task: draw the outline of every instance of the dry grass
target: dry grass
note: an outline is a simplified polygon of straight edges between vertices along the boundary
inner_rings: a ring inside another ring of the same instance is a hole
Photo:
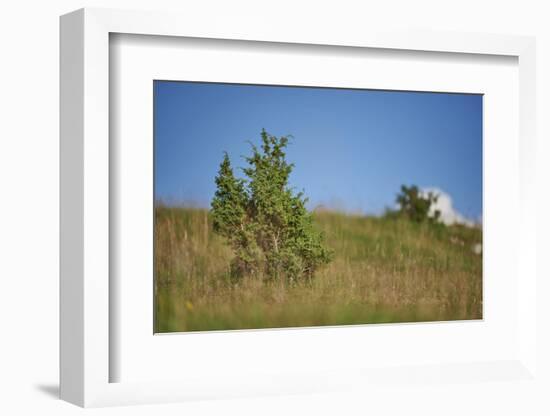
[[[229,265],[232,254],[222,239],[213,233],[207,211],[199,209],[156,207],[155,250],[156,332],[187,331],[353,324],[468,319],[480,319],[482,312],[482,257],[472,252],[472,245],[481,242],[481,230],[456,226],[452,227],[421,225],[399,220],[355,216],[326,212],[315,214],[315,223],[325,232],[326,242],[335,252],[334,260],[318,272],[313,282],[288,286],[281,282],[262,282],[250,279],[232,282],[229,276]]]

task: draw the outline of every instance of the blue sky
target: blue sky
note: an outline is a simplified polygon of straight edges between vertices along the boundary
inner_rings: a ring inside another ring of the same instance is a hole
[[[184,203],[208,207],[215,190],[214,180],[224,151],[228,152],[234,167],[246,165],[242,156],[249,154],[248,140],[259,144],[261,128],[265,128],[271,135],[293,135],[286,158],[296,166],[290,177],[291,185],[310,198],[309,207],[324,205],[330,208],[378,215],[387,207],[392,207],[401,184],[415,184],[422,188],[437,188],[451,195],[455,210],[472,219],[478,219],[482,213],[482,95],[291,87],[154,81],[155,139],[155,198],[170,203]]]

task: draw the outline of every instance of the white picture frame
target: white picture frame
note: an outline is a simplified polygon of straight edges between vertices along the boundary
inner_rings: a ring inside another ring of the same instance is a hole
[[[110,284],[109,235],[110,219],[109,94],[109,35],[113,33],[317,45],[331,45],[335,47],[376,48],[447,53],[517,56],[519,68],[519,178],[518,271],[521,275],[517,295],[518,321],[518,354],[508,360],[456,364],[448,362],[416,369],[414,377],[422,379],[459,379],[476,383],[489,373],[504,374],[507,380],[536,379],[536,279],[535,258],[536,246],[535,189],[535,42],[533,38],[503,35],[383,31],[372,29],[345,32],[322,30],[304,32],[298,28],[288,28],[283,32],[274,24],[247,22],[245,18],[238,24],[220,19],[206,26],[185,15],[100,9],[83,9],[61,17],[61,253],[60,358],[61,398],[82,407],[179,401],[201,398],[236,397],[257,395],[332,391],[410,380],[411,369],[384,368],[367,371],[352,371],[348,368],[334,369],[330,377],[320,379],[317,374],[294,374],[288,367],[276,376],[260,379],[240,378],[233,374],[221,374],[214,380],[206,376],[179,381],[110,382],[110,365],[119,358],[110,348]]]

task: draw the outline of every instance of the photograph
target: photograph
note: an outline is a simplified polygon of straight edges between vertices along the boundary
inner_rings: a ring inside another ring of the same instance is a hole
[[[154,271],[154,333],[240,330],[470,320],[483,320],[483,95],[451,92],[410,91],[283,85],[238,84],[215,82],[153,80],[154,141]]]

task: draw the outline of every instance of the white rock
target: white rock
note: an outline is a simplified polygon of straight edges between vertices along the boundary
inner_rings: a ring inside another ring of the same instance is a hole
[[[481,243],[477,243],[472,246],[472,250],[475,254],[480,255],[481,255],[482,251],[482,245]]]

